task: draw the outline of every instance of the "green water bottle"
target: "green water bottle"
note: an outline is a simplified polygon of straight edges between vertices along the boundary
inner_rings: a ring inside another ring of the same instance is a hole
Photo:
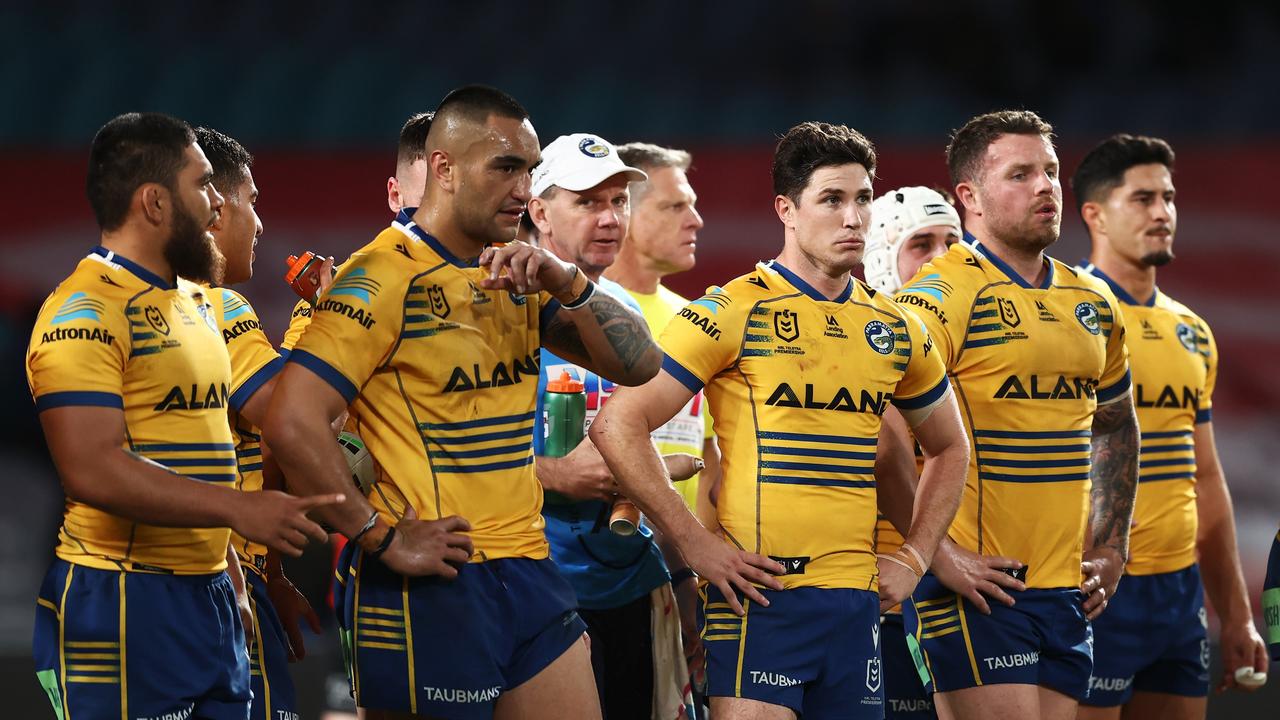
[[[575,448],[585,437],[586,392],[583,383],[572,378],[567,370],[562,372],[559,378],[547,382],[543,398],[543,430],[544,436],[543,455],[549,457],[563,457]],[[563,495],[552,491],[545,491],[545,501],[549,504],[567,504],[573,501]]]

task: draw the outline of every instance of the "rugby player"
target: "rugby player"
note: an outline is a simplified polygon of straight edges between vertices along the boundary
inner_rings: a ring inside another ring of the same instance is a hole
[[[352,256],[325,294],[280,375],[264,431],[291,485],[307,491],[350,487],[349,471],[328,425],[350,405],[362,438],[381,468],[380,489],[368,498],[355,494],[320,517],[359,545],[349,589],[357,703],[373,717],[600,717],[599,708],[573,592],[549,559],[541,513],[541,490],[533,469],[532,436],[539,345],[618,383],[640,384],[657,372],[660,356],[640,318],[578,271],[545,251],[511,241],[530,194],[529,172],[538,162],[539,146],[527,113],[514,99],[492,88],[471,86],[450,93],[437,109],[427,141],[428,175],[422,204],[412,216],[402,210],[393,225]]]
[[[917,319],[849,275],[861,259],[869,222],[875,154],[865,136],[845,126],[809,122],[792,127],[778,144],[773,163],[774,207],[785,231],[780,256],[685,306],[661,335],[666,356],[660,376],[638,389],[619,389],[589,431],[622,488],[678,547],[704,581],[703,630],[712,718],[878,718],[883,716],[879,613],[910,595],[954,513],[968,455],[956,404],[937,353]],[[669,420],[705,386],[724,458],[715,532],[701,525],[669,482],[648,434]],[[873,472],[882,415],[891,403],[903,411],[928,455],[906,544],[877,563],[874,546],[878,486]]]
[[[1089,618],[1101,613],[1123,570],[1137,474],[1137,434],[1124,341],[1124,325],[1113,294],[1102,282],[1044,255],[1043,250],[1058,239],[1061,215],[1061,186],[1050,126],[1030,111],[1002,111],[975,117],[954,134],[948,150],[949,169],[966,218],[967,239],[924,266],[896,298],[915,309],[932,337],[962,400],[973,452],[960,510],[933,570],[917,587],[904,621],[923,648],[939,714],[960,718],[1071,718],[1088,691],[1091,663]],[[993,565],[1003,565],[1017,581],[1000,583],[982,575]],[[1002,602],[975,601],[979,592]]]
[[[1094,621],[1094,662],[1090,692],[1078,717],[1099,720],[1131,715],[1188,720],[1205,717],[1210,680],[1205,591],[1221,619],[1221,642],[1225,672],[1218,689],[1237,686],[1234,671],[1243,666],[1262,673],[1267,669],[1266,649],[1256,629],[1237,550],[1232,503],[1214,441],[1212,398],[1218,366],[1218,351],[1207,322],[1156,287],[1157,268],[1171,262],[1177,221],[1172,148],[1162,139],[1121,134],[1103,141],[1085,156],[1070,180],[1077,204],[1092,241],[1091,259],[1080,268],[1106,283],[1119,301],[1131,332],[1127,335],[1141,445],[1137,496],[1127,569],[1106,612]]]

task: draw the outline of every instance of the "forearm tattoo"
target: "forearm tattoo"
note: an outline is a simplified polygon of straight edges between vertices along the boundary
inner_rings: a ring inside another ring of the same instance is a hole
[[[625,372],[631,372],[647,353],[655,352],[657,348],[642,317],[613,298],[598,292],[587,305],[601,329]]]
[[[1139,444],[1137,421],[1131,400],[1127,398],[1098,408],[1093,418],[1091,448],[1091,525],[1093,546],[1112,546],[1127,557],[1128,537],[1137,488]]]

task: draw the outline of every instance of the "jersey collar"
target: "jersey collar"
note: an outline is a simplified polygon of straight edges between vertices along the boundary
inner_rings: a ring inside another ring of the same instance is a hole
[[[1081,269],[1103,280],[1112,290],[1120,302],[1134,306],[1154,307],[1159,288],[1155,288],[1150,298],[1144,302],[1139,301],[1105,273],[1086,259],[1080,263]]]
[[[442,244],[439,240],[415,223],[412,218],[418,208],[402,208],[396,216],[395,223],[422,241],[447,262],[455,267],[466,268],[478,267],[478,257],[469,261],[465,261],[457,257]]]
[[[1023,288],[1034,289],[1032,285],[1028,282],[996,254],[971,235],[966,235],[966,240],[970,241],[973,248],[1016,284]],[[1038,289],[1047,289],[1052,286],[1054,275],[1054,268],[1053,263],[1046,255],[1043,260],[1047,265],[1047,270],[1044,280]]]
[[[797,289],[815,301],[842,303],[848,301],[852,293],[853,287],[852,279],[849,280],[845,288],[834,300],[830,300],[797,275],[775,259],[769,262],[766,266],[779,274]]]
[[[171,290],[176,288],[176,284],[168,282],[159,276],[136,263],[100,245],[94,247],[89,254],[101,257],[109,263],[118,265],[131,273],[146,283],[164,290]]]

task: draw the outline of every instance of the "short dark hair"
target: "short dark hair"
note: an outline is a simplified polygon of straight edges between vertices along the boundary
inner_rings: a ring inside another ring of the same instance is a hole
[[[225,197],[230,197],[234,190],[248,179],[247,170],[253,163],[253,157],[238,141],[216,130],[205,127],[198,127],[194,130],[196,140],[210,162],[213,169],[212,181],[216,189]]]
[[[396,166],[398,168],[426,158],[426,141],[435,113],[431,112],[419,112],[410,116],[404,124],[399,135]]]
[[[1070,179],[1070,186],[1074,194],[1078,210],[1087,202],[1101,201],[1124,182],[1124,175],[1131,167],[1149,164],[1162,164],[1172,172],[1176,156],[1170,145],[1162,139],[1153,137],[1117,134],[1108,138],[1087,153]]]
[[[520,120],[528,119],[529,115],[526,109],[510,95],[493,87],[482,85],[468,85],[454,90],[447,94],[435,111],[434,116],[441,118],[462,118],[482,125],[492,115]]]
[[[184,121],[161,113],[126,113],[112,119],[99,129],[92,142],[86,184],[86,193],[99,227],[105,231],[117,230],[126,220],[134,192],[143,184],[157,182],[172,190],[176,187],[176,177],[185,163],[184,150],[196,141],[192,128]]]
[[[800,196],[815,171],[820,168],[854,163],[863,165],[869,175],[874,177],[876,157],[872,143],[861,133],[844,125],[816,122],[804,122],[793,127],[781,138],[776,148],[771,172],[775,194],[785,196],[798,203]]]
[[[973,118],[954,132],[947,150],[947,163],[953,185],[976,180],[980,177],[986,152],[990,144],[1004,135],[1037,135],[1053,141],[1053,127],[1031,110],[1003,110],[984,114]]]

